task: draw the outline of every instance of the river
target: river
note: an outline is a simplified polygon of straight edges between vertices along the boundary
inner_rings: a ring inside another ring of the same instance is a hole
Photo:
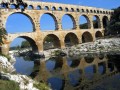
[[[84,54],[86,55],[82,55],[73,57],[55,57],[47,59],[43,58],[44,59],[32,59],[24,57],[16,57],[16,62],[14,65],[14,66],[16,69],[17,73],[18,73],[30,76],[37,81],[47,83],[52,89],[53,90],[119,90],[120,86],[119,84],[120,82],[120,77],[119,72],[120,67],[119,65],[120,61],[119,60],[120,56],[119,54],[115,55],[101,54]]]

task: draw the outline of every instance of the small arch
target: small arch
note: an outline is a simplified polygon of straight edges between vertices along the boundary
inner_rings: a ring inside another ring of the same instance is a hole
[[[105,11],[103,11],[103,14],[105,14]]]
[[[19,5],[19,9],[25,9],[24,5]]]
[[[94,10],[94,13],[96,13],[96,10]]]
[[[87,8],[86,12],[89,13],[89,10]]]
[[[100,20],[98,16],[96,15],[94,15],[93,18],[93,26],[96,30],[96,28],[101,28]]]
[[[90,29],[91,27],[89,18],[85,15],[81,15],[79,18],[79,25],[80,29]]]
[[[67,12],[70,10],[66,7],[65,10]]]
[[[67,46],[71,46],[75,45],[79,43],[79,41],[76,35],[77,34],[72,33],[68,33],[65,37],[64,41],[65,43],[66,48]]]
[[[59,37],[53,34],[49,34],[44,38],[43,45],[44,43],[43,47],[44,45],[44,50],[50,49],[59,48],[61,47],[59,38],[57,38]]]
[[[8,3],[4,3],[4,2],[0,4],[0,7],[3,8],[8,8]]]
[[[84,9],[81,9],[81,12],[84,12]]]
[[[53,11],[56,10],[56,7],[53,6],[52,9]]]
[[[76,27],[76,23],[74,17],[70,14],[65,14],[64,16],[63,14],[62,21],[62,27],[64,30],[67,29],[72,30],[70,29],[75,29]],[[67,23],[69,20],[69,24]]]
[[[99,10],[97,10],[97,13],[99,13]]]
[[[64,9],[61,7],[59,7],[58,10],[61,11]]]
[[[92,37],[91,33],[87,32],[84,32],[82,35],[82,43],[91,42],[93,41],[93,37]]]
[[[49,8],[50,7],[46,6],[45,5],[44,10],[49,10]]]
[[[80,12],[79,8],[77,8],[76,11],[79,12]]]
[[[10,7],[12,9],[16,9],[18,7],[14,4],[11,4]]]
[[[36,9],[39,10],[41,10],[41,6],[38,5]]]
[[[31,10],[35,8],[31,5],[29,5],[28,8],[30,10]]]
[[[74,12],[74,9],[72,7],[70,11],[73,12]]]
[[[91,11],[90,9],[90,13],[93,13],[92,9]]]
[[[103,36],[101,32],[99,31],[98,30],[95,34],[95,37],[98,38]]]
[[[102,14],[102,11],[99,12]]]

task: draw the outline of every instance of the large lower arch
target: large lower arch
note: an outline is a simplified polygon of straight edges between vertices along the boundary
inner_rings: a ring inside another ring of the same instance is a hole
[[[88,42],[92,42],[93,41],[93,37],[92,37],[91,33],[87,32],[84,32],[82,35],[82,43]]]
[[[55,35],[53,34],[48,34],[44,39],[43,43],[44,49],[45,50],[49,49],[60,48],[61,47],[59,38]]]
[[[35,31],[35,25],[33,20],[28,14],[21,12],[16,12],[11,14],[7,17],[7,18],[5,22],[5,26],[8,33],[25,32],[30,32]]]
[[[82,14],[79,18],[79,25],[80,29],[90,29],[91,27],[90,21],[88,17],[89,16],[83,15]]]
[[[17,38],[22,38],[29,42],[30,45],[32,49],[33,53],[38,53],[39,52],[38,47],[36,44],[36,43],[31,37],[25,36],[20,36],[16,37],[13,41]],[[19,43],[20,43],[20,42],[19,41]]]
[[[103,36],[101,32],[99,31],[98,30],[95,34],[95,36],[96,38],[101,37]]]
[[[58,25],[56,17],[52,14],[50,13],[45,13],[41,15],[40,18],[40,29],[43,30],[58,30]]]
[[[76,28],[76,23],[74,17],[70,14],[67,14],[63,15],[62,19],[61,23],[62,21],[62,29],[65,30],[71,30]]]
[[[79,43],[79,41],[77,37],[74,33],[69,33],[65,36],[64,43],[65,41],[65,46],[71,46],[75,45]]]

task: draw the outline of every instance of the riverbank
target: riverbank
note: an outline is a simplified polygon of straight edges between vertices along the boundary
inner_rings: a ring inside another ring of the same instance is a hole
[[[4,56],[0,56],[0,79],[1,83],[0,86],[0,90],[8,90],[8,88],[11,90],[13,90],[13,87],[14,89],[15,90],[50,90],[50,88],[46,85],[44,83],[40,83],[31,79],[31,78],[25,75],[16,74],[14,66],[10,63],[10,59],[8,62],[8,59]],[[14,87],[16,87],[19,86],[18,88],[14,88]]]
[[[56,52],[58,56],[61,52],[62,52],[69,56],[80,55],[86,53],[108,53],[113,52],[111,53],[116,52],[114,53],[119,52],[120,52],[120,38],[110,38],[108,39],[101,39],[97,40],[94,42],[89,42],[76,45],[75,45],[71,47],[67,47],[63,49],[59,49],[49,50],[46,52],[45,50],[45,53],[44,53],[46,57],[51,56],[52,54],[52,56],[56,55]]]

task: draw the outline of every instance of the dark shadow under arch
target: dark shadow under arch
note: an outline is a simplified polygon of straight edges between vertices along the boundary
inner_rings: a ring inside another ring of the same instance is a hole
[[[82,43],[88,42],[92,42],[93,41],[93,37],[92,37],[91,33],[87,32],[84,32],[82,35]]]
[[[98,30],[95,34],[95,36],[96,38],[101,37],[103,36],[101,32],[99,31]]]
[[[71,46],[75,45],[79,43],[79,41],[76,35],[77,34],[72,33],[68,33],[65,37],[64,42],[65,42],[65,46]]]
[[[43,43],[44,49],[45,50],[49,49],[60,48],[61,47],[59,38],[55,35],[53,34],[48,34],[44,39]]]

